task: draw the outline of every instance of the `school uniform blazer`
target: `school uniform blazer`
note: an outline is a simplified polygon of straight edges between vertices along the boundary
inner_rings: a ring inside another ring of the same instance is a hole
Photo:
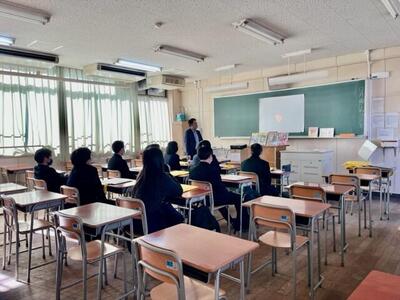
[[[40,179],[45,181],[46,182],[48,191],[59,193],[60,193],[60,186],[65,185],[68,177],[58,173],[55,169],[46,165],[43,165],[39,164],[34,167],[34,176],[36,179]]]
[[[94,166],[88,165],[83,165],[81,166],[74,166],[67,181],[67,185],[78,189],[80,196],[80,204],[83,205],[92,203],[96,202],[100,202],[107,203],[103,187],[99,178],[97,170]]]
[[[200,162],[197,166],[191,169],[189,174],[189,178],[194,180],[205,181],[211,183],[213,190],[214,201],[218,203],[220,198],[222,201],[231,198],[230,194],[223,183],[221,178],[220,173],[215,170],[212,165],[205,162]]]
[[[212,166],[212,167],[215,171],[216,172],[220,174],[221,173],[221,169],[220,164],[218,160],[214,154],[212,155],[213,159],[210,165]],[[193,160],[191,162],[190,168],[192,169],[199,165],[200,163],[200,159],[197,154],[195,156],[194,154]]]
[[[123,178],[134,179],[136,178],[135,174],[129,170],[129,167],[127,163],[123,158],[122,156],[118,154],[114,154],[110,159],[108,162],[108,169],[111,170],[117,170],[121,173],[121,177]]]
[[[165,154],[164,159],[166,164],[170,166],[171,171],[176,170],[181,170],[180,160],[179,155],[175,153],[176,154]]]
[[[241,170],[247,172],[253,172],[257,174],[259,179],[260,189],[260,195],[272,195],[274,190],[271,184],[271,176],[269,163],[259,157],[252,156],[241,163]]]
[[[196,153],[196,140],[192,129],[190,128],[189,128],[185,131],[184,140],[186,154],[190,156],[192,158]],[[203,139],[202,136],[199,130],[196,130],[197,135],[198,135],[199,141],[200,143]]]

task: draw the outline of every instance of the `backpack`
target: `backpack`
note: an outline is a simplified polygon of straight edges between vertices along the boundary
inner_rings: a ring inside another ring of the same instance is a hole
[[[219,224],[216,219],[211,213],[208,207],[204,206],[202,206],[192,210],[191,215],[191,225],[202,228],[210,230],[214,230],[218,232],[220,232],[220,228]]]

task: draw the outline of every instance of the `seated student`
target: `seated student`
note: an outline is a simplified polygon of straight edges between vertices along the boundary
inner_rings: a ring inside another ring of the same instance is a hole
[[[190,170],[189,178],[194,180],[205,181],[211,183],[213,191],[214,205],[217,206],[229,204],[233,204],[236,208],[237,216],[236,220],[232,220],[233,226],[236,231],[240,229],[240,214],[241,202],[240,195],[232,192],[228,191],[221,179],[220,173],[213,168],[211,164],[213,159],[212,152],[211,148],[207,147],[200,147],[198,150],[198,155],[200,159],[200,164]],[[243,210],[243,228],[248,228],[248,215],[247,210]],[[228,212],[226,208],[222,208],[220,211],[224,218],[227,220]]]
[[[123,159],[122,155],[123,156],[125,152],[124,143],[123,141],[114,141],[112,145],[112,149],[114,153],[114,154],[110,159],[108,162],[108,169],[111,170],[118,170],[120,173],[122,178],[134,179],[136,178],[135,173],[130,171],[127,162]]]
[[[179,155],[177,153],[178,149],[178,145],[176,141],[170,141],[167,146],[166,151],[166,153],[164,157],[165,163],[169,165],[171,171],[176,170],[181,170],[180,161]]]
[[[150,147],[143,151],[143,168],[138,177],[133,191],[134,197],[140,199],[144,202],[146,210],[149,233],[157,231],[183,222],[184,218],[180,213],[176,211],[170,203],[165,200],[168,198],[175,198],[181,196],[183,192],[182,188],[178,182],[164,171],[164,161],[162,151],[156,147]]]
[[[241,164],[241,170],[247,172],[253,172],[257,174],[259,179],[260,193],[262,195],[267,195],[278,196],[278,191],[271,184],[271,178],[270,167],[268,162],[260,158],[262,151],[262,146],[257,143],[251,145],[251,157],[245,160]]]
[[[99,178],[98,171],[94,166],[90,165],[91,161],[91,150],[85,147],[81,147],[73,151],[71,155],[71,161],[73,165],[73,168],[68,179],[67,185],[78,189],[80,196],[80,204],[83,205],[98,202],[112,204],[114,203],[106,199],[104,192],[103,187]]]
[[[196,150],[197,150],[197,154],[194,155],[190,165],[191,170],[193,168],[194,168],[200,164],[200,159],[198,155],[198,151],[200,147],[207,147],[213,152],[212,149],[211,144],[208,140],[204,140],[200,142]],[[211,163],[211,165],[215,170],[216,172],[220,173],[221,171],[220,164],[218,160],[214,154],[212,153],[212,157],[213,159]]]
[[[68,177],[59,173],[53,168],[49,166],[53,163],[52,156],[52,150],[45,148],[41,148],[35,152],[34,158],[37,164],[34,168],[34,178],[39,179],[46,181],[48,191],[59,193],[60,191],[60,186],[65,185]]]

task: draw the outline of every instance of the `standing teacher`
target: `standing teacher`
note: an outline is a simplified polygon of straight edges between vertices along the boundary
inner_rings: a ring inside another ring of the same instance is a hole
[[[198,145],[203,139],[199,130],[197,130],[198,126],[196,119],[192,118],[188,121],[189,127],[185,132],[184,139],[184,141],[186,154],[192,158],[196,154],[196,150]]]

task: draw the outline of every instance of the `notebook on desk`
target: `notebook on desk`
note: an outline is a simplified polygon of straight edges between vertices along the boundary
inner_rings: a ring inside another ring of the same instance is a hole
[[[132,181],[131,179],[121,178],[112,178],[110,179],[103,179],[102,182],[103,185],[118,185],[131,182]]]

